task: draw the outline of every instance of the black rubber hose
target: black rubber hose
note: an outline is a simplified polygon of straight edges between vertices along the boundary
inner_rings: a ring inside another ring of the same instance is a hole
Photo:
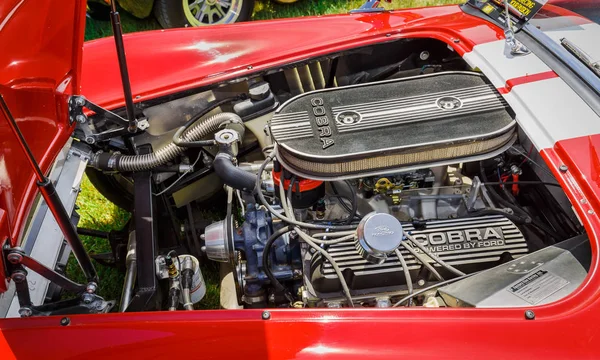
[[[281,228],[277,230],[270,236],[266,242],[263,250],[262,265],[264,271],[271,283],[275,290],[279,292],[283,292],[288,300],[293,301],[293,297],[291,295],[283,285],[276,279],[271,270],[270,265],[270,256],[271,248],[275,240],[286,233],[290,232],[294,227],[290,225]]]
[[[227,185],[235,189],[251,192],[254,190],[256,182],[256,174],[255,174],[242,170],[233,164],[233,157],[225,153],[221,152],[216,155],[212,165],[216,173],[223,181]]]
[[[210,112],[218,107],[231,102],[238,100],[242,100],[247,98],[246,94],[241,94],[236,96],[230,97],[220,100],[216,100],[212,101],[204,108],[193,116],[182,126],[184,130],[186,130],[197,121]]]

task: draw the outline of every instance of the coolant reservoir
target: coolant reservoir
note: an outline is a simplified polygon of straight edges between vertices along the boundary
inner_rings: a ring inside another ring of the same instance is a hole
[[[191,294],[191,299],[192,303],[196,304],[202,300],[206,293],[206,285],[203,278],[200,268],[198,260],[194,256],[188,255],[179,255],[177,264],[180,274],[182,270],[181,264],[182,265],[186,257],[191,257],[193,264],[193,273]],[[180,297],[179,302],[183,305],[183,299],[184,298]]]

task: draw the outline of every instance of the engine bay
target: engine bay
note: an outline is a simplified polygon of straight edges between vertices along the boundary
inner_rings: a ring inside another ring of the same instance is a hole
[[[432,39],[410,39],[373,46],[310,60],[192,92],[141,103],[136,108],[144,131],[123,135],[107,113],[94,113],[79,123],[73,137],[89,154],[88,178],[105,197],[134,214],[121,239],[110,244],[113,255],[126,274],[119,311],[190,310],[200,307],[207,287],[203,271],[212,266],[220,267],[219,290],[222,309],[284,307],[501,307],[541,305],[562,298],[582,284],[591,263],[591,251],[583,227],[560,186],[527,136],[519,128],[515,113],[484,74],[472,68],[446,44]]]

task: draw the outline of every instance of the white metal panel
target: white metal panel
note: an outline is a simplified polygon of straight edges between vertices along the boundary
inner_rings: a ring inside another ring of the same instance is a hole
[[[504,53],[505,44],[504,40],[499,40],[475,46],[471,52],[466,53],[463,57],[472,68],[479,68],[493,84],[498,88],[504,87],[507,80],[534,74],[551,71],[551,69],[535,55],[531,54],[523,56],[513,57],[506,56]]]
[[[533,82],[515,86],[510,93],[506,94],[505,98],[517,115],[517,121],[522,129],[532,141],[537,149],[550,148],[558,141],[593,134],[600,133],[600,117],[559,77],[545,80]]]

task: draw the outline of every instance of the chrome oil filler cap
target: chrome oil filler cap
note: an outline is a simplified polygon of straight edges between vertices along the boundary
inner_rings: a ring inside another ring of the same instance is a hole
[[[383,213],[377,213],[373,212],[365,216],[360,222],[357,229],[357,237],[355,241],[355,246],[357,250],[364,259],[375,264],[382,264],[386,259],[388,254],[393,252],[401,244],[403,232],[401,222],[391,215]]]

